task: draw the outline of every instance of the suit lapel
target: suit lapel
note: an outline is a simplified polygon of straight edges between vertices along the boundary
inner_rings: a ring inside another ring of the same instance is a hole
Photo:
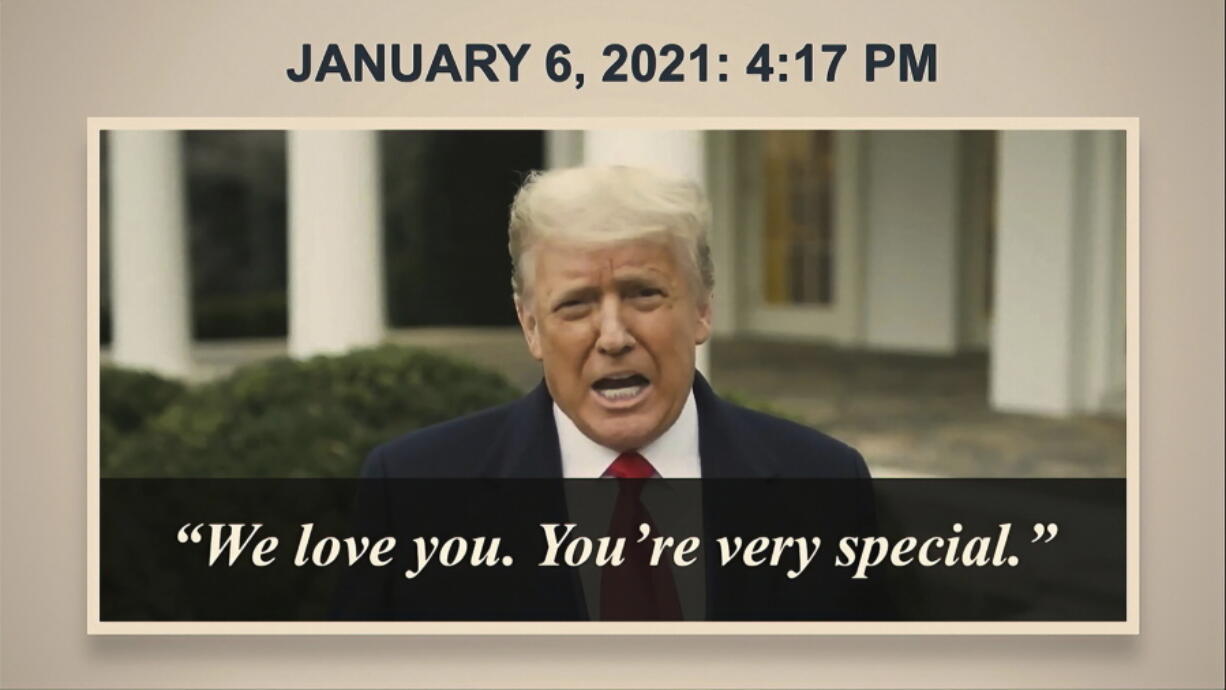
[[[699,448],[702,478],[739,478],[779,476],[776,458],[765,446],[745,432],[743,416],[716,395],[701,373],[696,372],[693,389],[699,417]]]
[[[553,415],[553,402],[543,381],[535,389],[515,403],[509,416],[507,428],[491,450],[483,476],[506,478],[562,478],[562,468],[559,440]]]
[[[504,479],[552,479],[556,482],[531,482],[540,495],[534,509],[541,511],[536,515],[517,515],[516,518],[539,523],[566,520],[567,508],[562,483],[562,467],[559,441],[553,414],[553,402],[544,381],[514,404],[504,430],[491,449],[483,476]],[[582,620],[587,617],[577,573],[569,569],[560,569],[555,572],[541,571],[536,592],[521,593],[538,607],[537,613],[544,619],[569,620]],[[510,488],[514,482],[502,484]]]
[[[699,448],[702,473],[702,504],[704,529],[711,555],[716,553],[714,542],[708,541],[716,535],[735,535],[743,532],[746,518],[742,483],[734,480],[780,477],[777,460],[773,453],[745,427],[744,413],[717,397],[704,377],[696,371],[694,385],[694,394],[699,413]],[[709,556],[706,562],[706,616],[708,620],[735,620],[747,618],[747,612],[766,610],[771,592],[746,586],[742,578],[718,566],[716,558]]]

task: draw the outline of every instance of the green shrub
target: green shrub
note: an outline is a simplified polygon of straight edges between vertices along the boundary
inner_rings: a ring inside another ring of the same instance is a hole
[[[736,390],[723,390],[718,393],[725,400],[733,404],[801,424],[811,426],[808,421],[767,401]]]
[[[153,373],[108,365],[100,368],[99,376],[101,454],[104,459],[111,454],[117,445],[141,430],[149,420],[158,415],[185,391],[184,385],[176,381],[165,379]]]
[[[244,367],[224,378],[191,388],[136,434],[103,456],[103,476],[233,477],[355,477],[365,456],[373,447],[400,434],[517,398],[520,393],[499,374],[423,350],[392,345],[335,356],[322,356],[303,361],[280,358]]]

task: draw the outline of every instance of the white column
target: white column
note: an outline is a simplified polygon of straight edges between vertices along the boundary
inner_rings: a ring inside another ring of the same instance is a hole
[[[707,178],[704,133],[700,131],[676,130],[587,130],[584,135],[583,146],[584,163],[591,165],[605,165],[624,164],[651,168],[688,178],[705,187]],[[708,344],[698,348],[696,355],[696,367],[709,377],[709,359]]]
[[[865,264],[864,339],[867,346],[878,349],[943,354],[955,353],[959,344],[959,258],[961,147],[957,132],[875,132],[867,134],[867,159]]]
[[[565,168],[583,165],[583,152],[584,132],[580,130],[547,130],[544,137],[545,155],[545,167],[548,169]]]
[[[737,255],[737,204],[739,192],[737,188],[737,161],[735,132],[718,131],[707,133],[708,179],[707,184],[712,210],[710,241],[716,278],[713,309],[714,333],[722,337],[735,335],[738,328],[737,295],[740,288]]]
[[[1060,415],[1110,409],[1120,377],[1123,364],[1123,271],[1121,249],[1124,241],[1122,136],[1111,133],[1067,132],[1007,132],[1001,135],[998,164],[998,205],[995,294],[990,381],[992,406],[1007,411]]]
[[[706,159],[703,132],[687,130],[587,130],[583,142],[584,163],[594,165],[622,164],[653,168],[688,178],[705,186],[706,178]]]
[[[323,353],[339,353],[352,348],[376,344],[383,338],[385,326],[380,179],[378,166],[377,133],[344,131],[293,131],[288,134],[289,272],[289,353],[300,358]]]
[[[191,331],[186,220],[181,133],[170,131],[113,131],[108,134],[108,170],[112,336],[111,359],[118,365],[149,370],[172,377],[187,377],[191,371]]]

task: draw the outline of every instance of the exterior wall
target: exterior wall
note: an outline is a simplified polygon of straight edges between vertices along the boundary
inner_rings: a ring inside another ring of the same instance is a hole
[[[961,146],[958,132],[876,132],[868,134],[866,157],[868,182],[865,186],[865,265],[864,344],[870,348],[948,354],[959,348],[959,265]]]
[[[986,350],[989,344],[992,303],[993,263],[995,221],[996,149],[997,133],[989,131],[961,133],[961,227],[959,261],[959,347],[964,350]]]
[[[986,271],[983,267],[988,227],[983,216],[991,191],[978,169],[970,169],[965,132],[838,132],[835,139],[836,167],[834,178],[836,253],[836,299],[834,305],[765,305],[761,300],[762,181],[756,164],[761,154],[753,133],[744,134],[732,157],[738,181],[730,194],[736,198],[728,214],[738,237],[731,251],[737,278],[735,331],[764,336],[829,342],[888,351],[949,354],[975,344],[983,347],[986,336]],[[976,291],[981,299],[967,300],[967,291]],[[983,158],[982,141],[976,151]]]

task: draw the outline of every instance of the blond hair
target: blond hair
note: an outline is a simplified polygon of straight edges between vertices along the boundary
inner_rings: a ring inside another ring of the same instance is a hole
[[[512,287],[516,297],[523,299],[527,291],[525,276],[531,275],[531,257],[533,248],[542,241],[551,240],[595,244],[609,244],[644,239],[668,239],[680,250],[690,270],[692,280],[700,301],[706,301],[714,286],[714,271],[708,239],[710,216],[709,204],[701,188],[694,182],[648,169],[623,166],[563,168],[530,173],[511,204],[508,245],[512,262]]]

